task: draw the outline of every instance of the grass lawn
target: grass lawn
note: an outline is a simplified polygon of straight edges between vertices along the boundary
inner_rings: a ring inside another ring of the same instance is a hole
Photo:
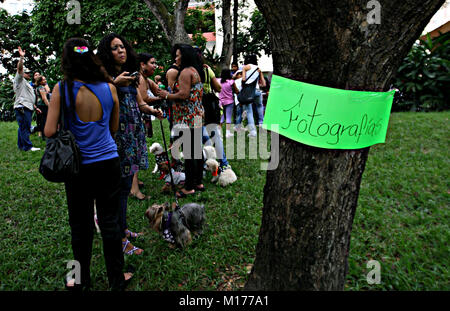
[[[352,234],[346,290],[450,290],[449,281],[449,205],[449,113],[392,113],[386,144],[372,146],[363,179]],[[146,235],[134,244],[145,250],[142,256],[126,256],[126,260],[137,268],[135,279],[129,286],[129,290],[240,290],[244,285],[254,258],[262,212],[263,188],[266,176],[260,168],[260,159],[230,160],[239,180],[225,189],[210,183],[210,174],[205,181],[207,191],[196,195],[190,199],[181,199],[180,203],[194,201],[205,204],[209,230],[186,250],[171,250],[157,233],[150,231],[144,212],[149,204],[175,201],[171,195],[163,195],[160,191],[162,184],[157,175],[151,174],[155,158],[150,154],[150,169],[139,173],[146,186],[143,192],[152,196],[148,203],[129,198],[128,221],[131,231],[143,231]],[[0,123],[0,230],[2,237],[0,241],[0,290],[63,290],[62,278],[70,271],[65,265],[72,257],[64,185],[45,181],[38,171],[39,162],[43,152],[20,152],[17,147],[17,123]],[[100,236],[95,234],[91,271],[94,290],[107,290],[107,281]],[[370,271],[366,265],[371,258],[381,263],[381,285],[369,285],[365,277]],[[155,141],[162,142],[159,122],[153,122],[155,137],[148,140],[148,146]],[[31,135],[32,145],[45,149],[45,144],[35,135]]]

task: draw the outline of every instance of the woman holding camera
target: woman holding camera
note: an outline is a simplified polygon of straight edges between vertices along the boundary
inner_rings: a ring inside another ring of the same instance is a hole
[[[121,189],[120,198],[122,211],[120,219],[121,228],[123,233],[122,240],[123,252],[130,255],[134,254],[138,255],[142,254],[143,250],[132,245],[129,240],[136,238],[142,234],[131,232],[128,228],[126,218],[128,197],[131,189],[134,175],[140,170],[148,168],[148,154],[146,140],[146,135],[140,111],[161,117],[160,113],[146,104],[143,100],[137,88],[139,82],[139,78],[136,54],[128,42],[118,34],[113,33],[104,37],[100,42],[98,48],[98,55],[108,73],[113,79],[115,85],[118,91],[120,113],[119,116],[119,127],[115,138],[118,148],[122,176],[121,181]]]

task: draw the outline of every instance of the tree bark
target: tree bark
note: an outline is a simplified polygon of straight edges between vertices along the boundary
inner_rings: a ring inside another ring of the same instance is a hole
[[[238,23],[238,0],[234,0],[233,11],[233,62],[238,63],[237,43]]]
[[[222,18],[223,40],[223,45],[222,49],[221,58],[222,59],[220,64],[221,68],[230,68],[231,58],[233,54],[233,41],[232,30],[231,7],[231,0],[222,0]]]
[[[257,246],[255,263],[245,289],[250,290],[343,290],[348,266],[347,262],[350,245],[350,236],[358,198],[361,180],[370,148],[358,150],[329,150],[310,147],[280,136],[280,161],[277,170],[267,172],[267,180],[264,189],[264,202],[262,222]],[[432,16],[445,0],[415,0],[395,1],[381,0],[381,24],[369,24],[366,17],[372,8],[367,8],[368,0],[288,0],[284,1],[270,0],[254,0],[266,20],[271,36],[275,74],[296,80],[336,88],[372,91],[386,91],[399,65]]]
[[[158,0],[144,0],[147,6],[152,12],[155,16],[159,22],[167,38],[172,46],[178,43],[192,44],[192,41],[189,37],[186,31],[184,26],[184,22],[188,6],[189,0],[177,0],[175,7],[173,15],[169,12],[166,6],[162,1]]]

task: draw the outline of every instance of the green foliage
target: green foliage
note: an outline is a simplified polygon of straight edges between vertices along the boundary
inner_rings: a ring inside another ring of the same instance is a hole
[[[396,77],[395,85],[403,94],[404,99],[392,107],[394,111],[408,110],[419,111],[429,111],[449,109],[450,71],[450,32],[448,32],[432,40],[428,35],[427,40],[421,40],[419,44],[415,44],[399,68]]]
[[[238,46],[237,48],[238,54],[245,54],[244,55],[254,54],[260,57],[263,50],[268,56],[272,54],[268,29],[267,24],[262,14],[257,10],[255,10],[250,18],[251,22],[251,26],[247,29],[239,31],[237,36]]]
[[[198,32],[194,34],[193,33],[192,40],[194,45],[199,47],[201,50],[205,50],[206,49],[206,45],[207,41],[205,37],[204,37],[202,33]]]
[[[185,19],[185,28],[188,33],[193,35],[192,38],[193,44],[197,46],[204,51],[205,55],[204,55],[206,63],[213,67],[217,64],[220,59],[215,56],[214,53],[206,49],[206,45],[207,43],[206,39],[203,35],[203,33],[208,32],[215,32],[215,15],[214,8],[211,4],[207,4],[202,8],[188,9]]]
[[[150,52],[157,58],[159,63],[166,65],[170,63],[170,46],[163,33],[161,26],[143,1],[133,0],[127,1],[113,0],[81,1],[81,24],[68,24],[67,19],[68,11],[65,6],[67,1],[63,0],[42,0],[37,3],[32,13],[33,21],[33,31],[36,42],[44,42],[46,53],[54,53],[59,60],[64,42],[71,37],[84,37],[96,46],[102,37],[109,33],[114,32],[121,34],[131,43],[137,52]]]
[[[14,102],[14,98],[13,83],[10,78],[6,75],[0,75],[0,121],[10,121],[14,120],[13,108]]]
[[[216,77],[220,76],[220,73],[221,69],[220,65],[224,57],[219,55],[215,54],[215,45],[211,50],[205,49],[204,50],[203,54],[205,62],[206,63],[212,68],[216,75]]]
[[[41,53],[40,47],[34,39],[30,30],[32,28],[33,24],[31,16],[24,12],[22,14],[14,15],[9,15],[6,10],[0,8],[0,45],[1,49],[0,58],[1,65],[7,70],[8,74],[15,75],[19,55],[17,50],[19,45],[26,52],[24,62],[24,66],[29,69],[32,70],[43,68],[47,61],[45,55]]]
[[[215,15],[214,10],[210,7],[201,9],[197,8],[193,9],[188,9],[185,19],[185,28],[187,33],[191,34],[209,32],[215,32]]]

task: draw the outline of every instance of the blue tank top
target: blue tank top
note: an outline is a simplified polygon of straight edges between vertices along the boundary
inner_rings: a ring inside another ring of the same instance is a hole
[[[111,113],[114,103],[109,85],[105,82],[101,82],[94,84],[90,84],[74,81],[73,90],[73,98],[75,103],[80,87],[85,86],[95,94],[102,106],[103,115],[100,120],[92,122],[85,122],[79,119],[74,110],[74,118],[70,117],[69,113],[65,114],[65,122],[68,126],[66,127],[74,134],[76,142],[79,146],[82,156],[82,164],[87,164],[110,159],[118,157],[117,146],[111,135],[109,125]],[[65,102],[68,109],[65,111],[70,111],[70,102],[68,88],[66,83]]]

